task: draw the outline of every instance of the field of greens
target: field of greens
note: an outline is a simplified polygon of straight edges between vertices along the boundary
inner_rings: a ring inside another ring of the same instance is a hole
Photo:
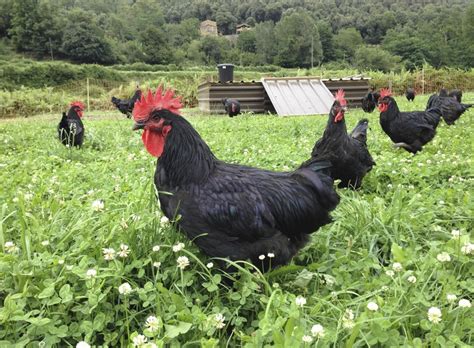
[[[453,127],[441,122],[437,136],[416,156],[394,149],[378,123],[378,112],[368,115],[359,110],[350,110],[345,117],[350,130],[362,116],[370,119],[368,146],[377,164],[365,179],[361,191],[338,190],[342,201],[333,214],[334,222],[313,234],[311,242],[296,256],[291,264],[263,275],[243,263],[233,283],[225,280],[226,276],[160,213],[152,180],[156,162],[144,149],[139,132],[131,131],[132,122],[116,111],[85,113],[86,138],[82,149],[65,148],[57,139],[56,127],[61,114],[52,114],[2,120],[0,126],[0,347],[83,347],[92,346],[115,347],[305,347],[467,347],[474,344],[473,281],[473,186],[474,110],[469,110]],[[272,115],[242,115],[236,118],[205,116],[192,108],[182,112],[197,129],[217,156],[222,160],[281,171],[291,170],[308,158],[315,142],[322,134],[328,116],[280,118]],[[428,96],[419,96],[410,105],[403,96],[397,99],[402,110],[424,109]],[[474,93],[466,93],[463,99],[474,100]]]

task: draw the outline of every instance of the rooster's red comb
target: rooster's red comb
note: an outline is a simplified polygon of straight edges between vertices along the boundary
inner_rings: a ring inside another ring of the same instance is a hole
[[[85,108],[84,104],[82,102],[78,101],[74,101],[70,103],[70,106],[73,107],[78,107],[83,111]]]
[[[383,88],[382,90],[381,88],[380,94],[380,98],[383,99],[384,97],[388,97],[392,96],[392,94],[391,90],[387,88]]]
[[[347,104],[347,102],[344,97],[345,95],[345,93],[343,89],[339,89],[335,94],[335,100],[338,101],[341,106],[346,106]]]
[[[146,95],[142,94],[139,100],[135,103],[133,111],[133,116],[135,121],[142,121],[148,118],[152,111],[165,109],[170,111],[178,115],[181,107],[182,107],[181,100],[181,96],[175,97],[172,89],[165,90],[163,95],[163,89],[160,85],[154,93],[150,90],[147,91]]]

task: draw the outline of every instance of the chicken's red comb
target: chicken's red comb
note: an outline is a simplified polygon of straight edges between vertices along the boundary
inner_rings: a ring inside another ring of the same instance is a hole
[[[383,99],[384,97],[388,97],[392,96],[392,94],[391,90],[387,88],[384,88],[380,90],[380,98]]]
[[[170,111],[178,115],[181,107],[182,107],[181,100],[180,96],[174,98],[174,91],[171,89],[166,90],[163,95],[163,89],[160,85],[154,93],[150,90],[147,91],[146,95],[142,94],[139,100],[135,103],[133,111],[133,116],[135,121],[142,121],[148,118],[152,111],[165,109]]]
[[[343,89],[339,89],[335,94],[335,100],[337,100],[341,106],[345,106],[347,105],[347,101],[344,99],[345,93]]]
[[[70,103],[70,106],[73,107],[78,107],[82,110],[86,109],[85,108],[84,104],[82,102],[78,101],[74,101]]]

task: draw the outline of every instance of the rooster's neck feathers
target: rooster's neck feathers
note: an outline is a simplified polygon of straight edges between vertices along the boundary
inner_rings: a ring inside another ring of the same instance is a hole
[[[207,180],[215,167],[217,160],[211,150],[198,133],[186,119],[181,116],[176,115],[167,110],[160,110],[159,114],[166,114],[166,118],[172,121],[172,129],[166,139],[163,153],[159,160],[159,167],[166,172],[166,175],[171,186],[182,186],[194,183],[196,184]]]

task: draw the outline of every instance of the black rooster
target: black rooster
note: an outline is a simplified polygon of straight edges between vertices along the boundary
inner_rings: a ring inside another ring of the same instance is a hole
[[[322,138],[317,141],[312,152],[312,159],[327,160],[331,162],[331,174],[332,178],[341,180],[339,187],[346,187],[359,188],[363,178],[372,168],[375,164],[366,146],[368,122],[367,119],[360,120],[350,135],[348,135],[344,117],[346,106],[346,102],[343,91],[339,90],[335,96],[335,101],[330,111],[327,125]]]
[[[408,101],[414,101],[415,97],[416,94],[414,89],[412,88],[408,88],[406,91],[405,95]]]
[[[232,260],[249,260],[260,269],[264,270],[285,264],[308,242],[310,234],[331,221],[329,213],[338,205],[339,197],[332,187],[333,179],[324,173],[330,164],[326,162],[311,161],[304,167],[291,172],[276,172],[228,163],[218,160],[204,141],[188,121],[178,113],[181,106],[178,98],[174,98],[171,90],[163,95],[160,87],[154,95],[150,92],[136,103],[133,114],[135,121],[134,129],[144,129],[142,137],[146,149],[155,157],[159,157],[154,179],[158,194],[161,208],[166,216],[171,219],[180,214],[179,226],[198,246],[203,252],[212,257],[228,258]]]
[[[229,98],[223,98],[222,101],[224,108],[226,112],[230,117],[237,116],[240,112],[240,103],[238,100]]]
[[[70,108],[67,114],[63,112],[63,115],[59,124],[57,128],[59,140],[66,146],[75,146],[82,147],[83,141],[85,131],[84,126],[81,119],[83,115],[84,105],[80,101],[75,101],[70,104]]]
[[[434,138],[441,116],[441,111],[437,108],[433,108],[426,111],[404,112],[400,112],[398,106],[389,89],[382,89],[379,101],[380,121],[381,127],[394,143],[394,147],[402,147],[411,153],[415,153],[422,150],[422,146]]]
[[[137,85],[137,88],[134,94],[131,98],[132,99],[119,99],[113,96],[111,100],[111,101],[117,108],[121,113],[127,116],[127,118],[131,118],[134,106],[136,101],[140,98],[142,94],[141,90],[140,90]]]
[[[377,92],[372,91],[367,94],[362,100],[362,108],[365,112],[369,113],[373,112],[373,111],[377,105],[378,99],[380,98],[380,94]]]
[[[440,108],[442,116],[446,124],[450,125],[454,124],[457,119],[468,109],[474,105],[472,104],[464,104],[459,102],[457,98],[461,99],[462,95],[461,91],[452,91],[449,95],[445,89],[441,89],[438,95],[434,94],[429,98],[426,109],[433,108]],[[460,94],[456,93],[456,92],[460,92]],[[453,95],[450,94],[455,92]]]

